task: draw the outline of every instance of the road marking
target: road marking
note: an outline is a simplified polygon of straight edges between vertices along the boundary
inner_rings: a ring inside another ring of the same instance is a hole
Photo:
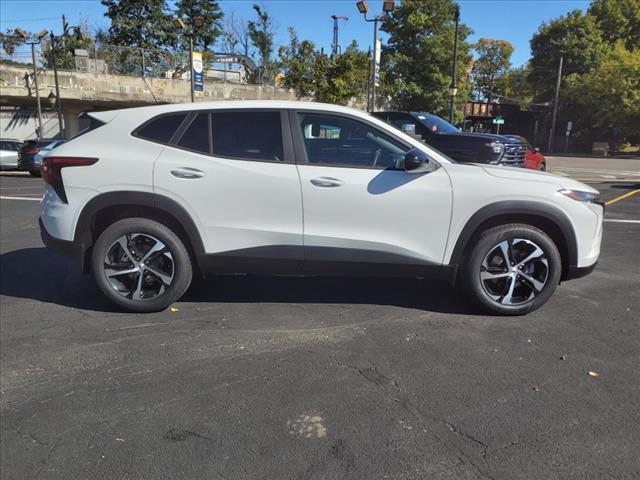
[[[36,201],[40,202],[41,200],[41,198],[31,198],[25,197],[7,196],[0,196],[0,199],[5,200],[19,200]]]
[[[640,193],[640,189],[637,189],[615,198],[607,202],[606,203],[607,206],[611,205],[631,196],[635,194]]]
[[[613,219],[604,219],[604,222],[619,223],[639,224],[640,224],[640,220],[633,220]]]

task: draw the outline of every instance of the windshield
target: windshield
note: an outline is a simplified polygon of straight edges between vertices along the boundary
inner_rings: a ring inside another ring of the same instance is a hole
[[[461,133],[457,128],[441,118],[432,114],[426,113],[418,113],[417,117],[425,127],[427,127],[429,131],[436,133]]]

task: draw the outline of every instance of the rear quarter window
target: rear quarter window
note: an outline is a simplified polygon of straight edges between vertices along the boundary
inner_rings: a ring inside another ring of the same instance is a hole
[[[173,136],[187,116],[187,113],[178,113],[176,114],[170,114],[162,115],[153,119],[140,127],[134,132],[134,136],[147,140],[163,144],[168,144]]]

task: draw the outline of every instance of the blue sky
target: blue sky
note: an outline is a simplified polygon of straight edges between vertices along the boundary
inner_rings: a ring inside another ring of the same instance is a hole
[[[512,60],[515,66],[523,65],[530,56],[529,41],[542,22],[550,20],[575,9],[585,10],[590,2],[586,0],[460,0],[462,21],[471,27],[474,32],[470,41],[483,37],[508,40],[516,48]],[[355,6],[355,0],[265,0],[261,1],[278,21],[278,31],[275,44],[285,44],[288,38],[287,27],[294,26],[300,38],[310,39],[318,46],[330,51],[332,36],[332,13],[349,17],[347,24],[341,22],[340,42],[344,47],[354,38],[365,50],[372,42],[372,24],[364,22]],[[64,13],[71,25],[85,20],[91,28],[108,27],[108,20],[103,16],[105,9],[98,0],[1,0],[0,5],[0,25],[3,31],[17,27],[32,31],[38,31],[45,28],[59,33],[61,29],[60,16]],[[254,18],[252,7],[256,0],[224,0],[219,2],[226,13],[234,11],[237,17]],[[371,12],[380,12],[382,1],[369,0]]]

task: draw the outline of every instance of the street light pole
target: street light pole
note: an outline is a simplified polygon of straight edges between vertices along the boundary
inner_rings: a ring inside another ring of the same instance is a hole
[[[371,101],[371,112],[374,112],[376,108],[376,77],[378,66],[378,48],[377,44],[378,40],[378,22],[379,18],[377,15],[374,19],[374,45],[373,68],[372,88]]]
[[[38,139],[42,138],[43,133],[42,116],[40,97],[38,85],[37,74],[37,69],[35,53],[35,47],[36,43],[30,42],[32,57],[32,61],[34,69],[34,82],[36,94],[37,106],[38,132]]]
[[[56,108],[59,128],[59,132],[61,139],[66,137],[64,130],[61,108],[61,101],[60,96],[58,74],[57,70],[56,51],[56,47],[55,42],[56,38],[52,32],[50,33],[51,45],[52,59],[54,75],[54,79],[56,95]]]
[[[373,65],[371,77],[371,104],[370,111],[375,111],[376,105],[376,78],[378,71],[378,57],[377,53],[379,53],[377,44],[378,42],[378,22],[384,18],[383,14],[375,16],[371,19],[366,16],[369,8],[366,0],[361,0],[356,3],[359,12],[363,14],[365,21],[374,23],[374,34],[373,57]],[[394,0],[384,0],[383,5],[383,11],[385,15],[393,11],[394,9]]]
[[[453,68],[452,73],[452,82],[450,87],[451,91],[450,112],[450,123],[453,124],[454,122],[455,110],[455,97],[457,93],[457,69],[458,47],[458,40],[460,12],[460,7],[456,3],[454,17],[455,25],[454,48]]]
[[[195,82],[194,75],[193,52],[193,35],[189,35],[189,52],[190,74],[190,81],[191,91],[190,95],[192,104],[195,101]]]

